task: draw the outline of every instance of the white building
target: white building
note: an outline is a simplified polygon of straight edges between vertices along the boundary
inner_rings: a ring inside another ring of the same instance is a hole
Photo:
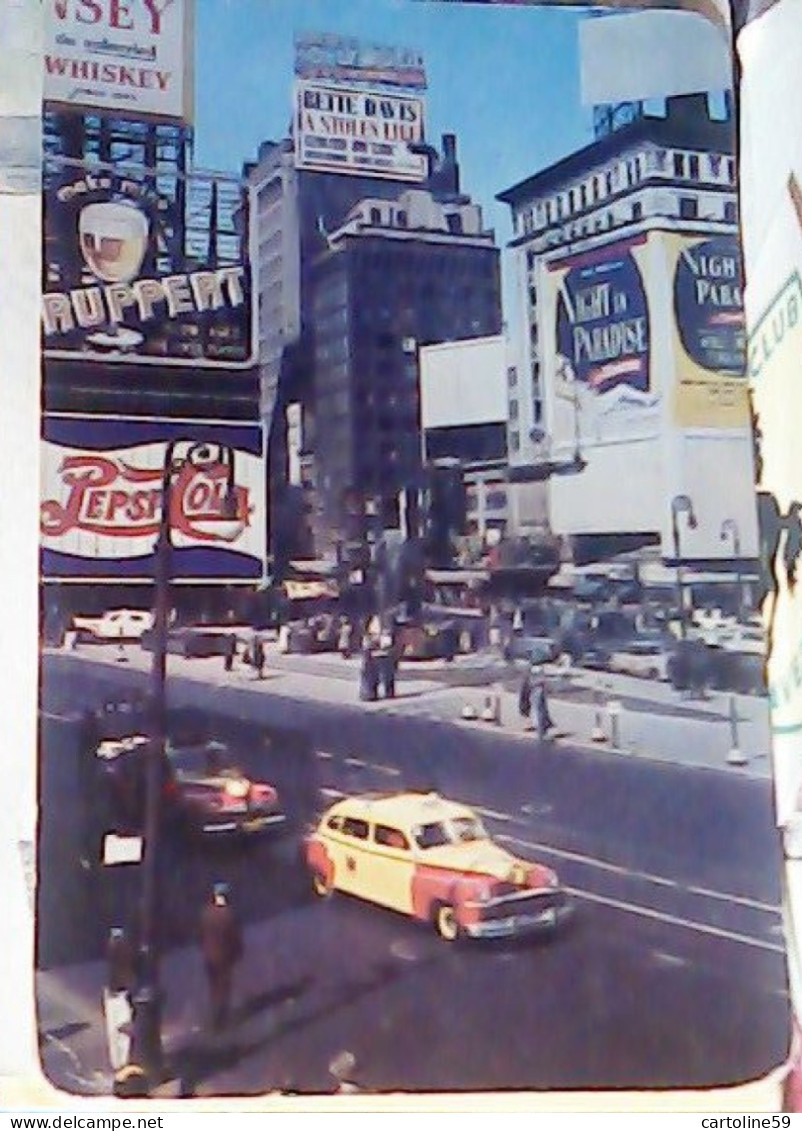
[[[286,139],[278,143],[266,142],[260,146],[257,162],[249,169],[248,179],[255,192],[255,215],[252,219],[255,229],[256,262],[254,266],[254,282],[258,296],[258,349],[261,378],[262,414],[269,428],[274,407],[285,349],[299,339],[301,328],[301,247],[298,202],[298,180],[292,143]]]
[[[555,534],[569,536],[578,557],[602,556],[639,545],[659,544],[663,559],[715,560],[735,557],[752,558],[757,552],[751,437],[744,367],[744,334],[740,286],[732,122],[711,119],[705,95],[668,99],[666,117],[642,116],[499,195],[512,208],[519,294],[524,328],[521,344],[525,381],[517,381],[521,440],[511,447],[511,463],[564,467],[567,473],[549,478],[549,520]],[[569,467],[578,451],[583,471]]]
[[[509,460],[511,440],[519,431],[517,408],[518,371],[513,350],[505,335],[495,335],[422,347],[420,351],[420,397],[424,463],[458,459],[462,465],[466,494],[467,529],[486,545],[501,536],[532,532],[545,524],[545,493],[542,484],[514,484],[509,482]]]

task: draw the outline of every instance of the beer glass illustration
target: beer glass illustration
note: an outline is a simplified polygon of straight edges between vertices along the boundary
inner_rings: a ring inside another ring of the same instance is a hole
[[[87,267],[96,278],[107,283],[128,283],[139,273],[148,243],[149,225],[147,216],[132,204],[110,201],[86,205],[81,211],[78,226],[80,248]],[[91,343],[108,348],[130,348],[142,341],[142,333],[129,327],[114,325],[109,330],[96,333],[86,338]]]

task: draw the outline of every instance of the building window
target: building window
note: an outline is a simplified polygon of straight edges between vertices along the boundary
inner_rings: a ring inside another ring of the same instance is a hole
[[[579,192],[580,192],[580,207],[584,210],[587,206],[587,188],[585,184],[581,184]]]
[[[633,203],[632,210],[632,217],[633,221],[637,221],[641,219],[643,215],[643,206],[641,202],[637,201]]]
[[[531,249],[527,251],[526,256],[527,269],[531,272],[534,268],[536,263],[536,253]]]
[[[458,213],[449,213],[446,217],[448,229],[452,234],[461,234],[463,230],[462,223],[462,216]]]
[[[607,172],[605,176],[605,186],[607,195],[612,194],[613,190],[613,172]]]
[[[514,365],[507,368],[507,381],[509,390],[517,387],[517,369]]]
[[[520,451],[520,434],[516,431],[510,432],[509,437],[510,449],[514,452]]]
[[[684,219],[694,219],[698,218],[698,202],[696,198],[688,197],[680,197],[679,203],[680,207],[680,217]]]
[[[407,212],[403,210],[399,210],[397,214],[397,222],[399,227],[406,227],[408,222]]]
[[[552,220],[552,203],[549,199],[545,205],[546,220],[547,224],[551,224]]]
[[[737,223],[737,207],[735,202],[729,202],[725,202],[724,207],[724,221],[730,223]]]
[[[509,402],[509,421],[516,422],[519,418],[519,401],[512,399]]]
[[[681,153],[674,153],[673,162],[674,175],[678,177],[685,177],[685,155]]]
[[[535,399],[533,403],[533,417],[535,424],[541,423],[543,416],[543,407],[541,399]]]
[[[371,207],[369,215],[370,217],[370,223],[373,225],[380,225],[382,217],[380,209],[375,207]]]
[[[688,174],[691,180],[698,180],[700,171],[698,155],[691,154],[688,159]]]
[[[734,183],[735,179],[734,174],[734,162],[733,158],[726,158],[726,178],[729,183]]]

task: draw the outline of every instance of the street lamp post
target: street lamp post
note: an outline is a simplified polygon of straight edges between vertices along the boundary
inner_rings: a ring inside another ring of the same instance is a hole
[[[159,1079],[162,1065],[161,1019],[156,918],[158,907],[158,872],[163,774],[167,733],[166,704],[166,667],[171,567],[171,525],[174,477],[189,465],[199,468],[223,466],[226,472],[226,489],[220,518],[231,517],[230,510],[237,505],[234,473],[234,451],[223,446],[199,442],[171,440],[166,448],[162,479],[161,512],[154,556],[153,657],[151,673],[150,739],[146,763],[143,877],[140,917],[138,984],[132,1000],[133,1012],[131,1061],[142,1073],[148,1085]],[[185,455],[176,458],[178,444],[186,447]]]
[[[726,541],[728,537],[732,540],[733,553],[735,560],[737,595],[737,618],[739,622],[743,619],[744,604],[743,595],[743,582],[741,568],[741,548],[739,527],[734,519],[728,518],[722,523],[720,537],[722,541]]]
[[[691,500],[688,495],[677,495],[671,501],[673,547],[676,564],[676,573],[677,593],[679,608],[680,638],[685,639],[687,635],[687,628],[685,610],[683,576],[680,555],[680,541],[679,514],[687,514],[687,522],[689,529],[695,529],[697,524]]]

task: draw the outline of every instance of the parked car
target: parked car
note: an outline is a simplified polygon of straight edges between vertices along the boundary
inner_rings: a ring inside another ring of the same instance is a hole
[[[504,659],[508,662],[523,660],[530,664],[539,664],[548,663],[556,660],[561,651],[558,641],[554,638],[549,636],[535,636],[525,632],[512,635],[504,647]]]
[[[201,658],[223,655],[227,652],[229,633],[208,631],[202,629],[184,628],[173,628],[167,632],[167,653],[191,658]],[[154,651],[154,631],[150,629],[142,635],[141,642],[144,651]]]
[[[440,659],[453,660],[460,647],[460,634],[457,626],[451,619],[443,622],[418,624],[412,621],[397,621],[395,629],[396,650],[400,658],[406,660],[419,660]]]
[[[277,789],[271,784],[253,780],[237,767],[235,760],[225,745],[215,741],[176,743],[168,742],[160,775],[164,812],[167,820],[189,831],[204,835],[251,834],[279,828],[285,821]],[[150,740],[146,735],[135,734],[101,742],[96,751],[97,763],[111,809],[125,829],[140,832],[144,823],[147,754]]]
[[[93,639],[99,641],[122,641],[141,640],[142,636],[153,626],[153,616],[152,612],[122,608],[105,612],[98,616],[90,617],[74,616],[72,624],[74,629],[80,637]]]
[[[338,890],[431,924],[442,939],[451,943],[461,937],[490,938],[540,930],[553,931],[571,913],[571,904],[554,871],[544,865],[516,857],[490,839],[477,815],[466,806],[433,793],[402,792],[393,794],[369,794],[346,798],[331,805],[305,843],[305,855],[315,893],[322,898]]]
[[[709,689],[747,694],[766,694],[763,651],[746,651],[730,646],[711,646],[700,640],[689,639],[679,643],[668,659],[667,676],[675,689],[701,691]]]

